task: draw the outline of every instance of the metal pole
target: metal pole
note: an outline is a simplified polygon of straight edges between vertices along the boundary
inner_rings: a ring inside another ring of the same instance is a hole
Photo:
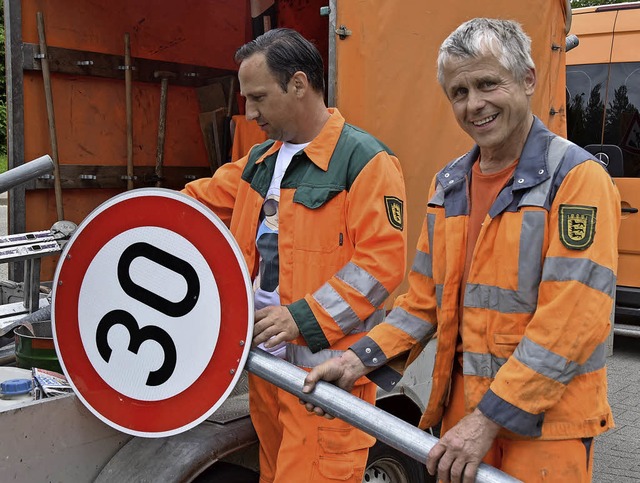
[[[260,349],[253,349],[249,354],[246,367],[252,373],[272,383],[305,401],[310,402],[337,417],[364,431],[390,446],[419,461],[426,463],[428,453],[438,440],[429,434],[410,424],[378,408],[329,383],[321,381],[310,395],[302,393],[302,386],[307,373],[303,370]],[[520,481],[503,472],[482,462],[478,469],[476,481],[480,483],[509,483]]]
[[[570,34],[572,35],[567,36],[565,42],[565,52],[567,52],[571,50],[579,45],[579,38],[574,34]]]
[[[0,194],[14,187],[43,175],[50,173],[54,170],[54,164],[52,159],[48,154],[31,161],[0,174]]]

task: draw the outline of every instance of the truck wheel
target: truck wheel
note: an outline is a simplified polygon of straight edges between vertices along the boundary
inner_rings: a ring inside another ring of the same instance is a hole
[[[363,479],[363,483],[435,483],[437,479],[428,475],[425,465],[379,441],[370,449],[366,470]]]
[[[224,462],[219,462],[209,468],[193,480],[193,483],[213,483],[217,482],[250,483],[258,483],[259,479],[259,475],[250,469],[237,465]]]

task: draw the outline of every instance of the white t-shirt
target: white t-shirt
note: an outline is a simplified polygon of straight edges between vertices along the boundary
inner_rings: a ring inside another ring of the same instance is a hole
[[[306,147],[310,143],[294,144],[284,142],[278,153],[273,176],[262,207],[256,239],[256,245],[259,256],[259,270],[253,284],[255,305],[256,310],[269,306],[280,306],[279,283],[279,262],[278,243],[279,223],[278,218],[281,181],[294,155]],[[268,350],[279,357],[284,357],[285,346],[283,342],[276,347]]]

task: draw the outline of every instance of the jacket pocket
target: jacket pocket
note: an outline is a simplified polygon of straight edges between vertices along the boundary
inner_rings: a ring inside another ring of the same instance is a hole
[[[496,345],[508,345],[513,346],[514,350],[524,335],[520,334],[502,334],[496,333],[498,334],[494,334],[494,341]]]
[[[294,203],[294,249],[312,252],[330,253],[334,251],[344,244],[346,236],[344,207],[346,198],[346,192],[328,187],[308,187],[302,186],[297,189],[293,199]]]
[[[365,433],[352,427],[346,428],[318,427],[318,443],[320,450],[317,470],[324,478],[339,481],[353,481],[354,476],[360,476],[364,470],[368,449],[371,445],[373,438]]]
[[[508,358],[515,350],[518,344],[524,335],[520,334],[505,334],[497,333],[493,335],[493,343],[491,349],[492,353],[496,356],[504,358]]]

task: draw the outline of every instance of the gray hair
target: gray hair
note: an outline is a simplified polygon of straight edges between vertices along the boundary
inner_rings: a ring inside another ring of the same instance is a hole
[[[524,31],[519,23],[509,20],[482,18],[474,18],[462,24],[444,40],[439,50],[437,62],[437,76],[439,84],[444,87],[444,67],[452,58],[463,59],[478,58],[488,54],[494,55],[502,66],[513,74],[515,81],[522,82],[529,70],[536,68],[531,55],[531,39]]]

